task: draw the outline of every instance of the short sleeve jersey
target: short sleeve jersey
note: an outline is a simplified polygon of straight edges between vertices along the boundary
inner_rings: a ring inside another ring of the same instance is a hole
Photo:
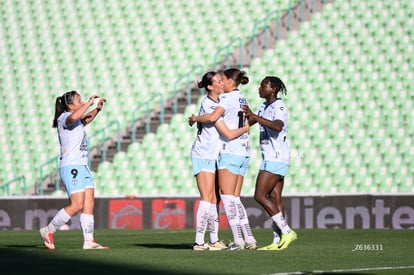
[[[288,164],[290,163],[290,158],[289,147],[286,141],[286,137],[288,132],[288,111],[284,103],[281,99],[278,99],[269,105],[265,103],[262,104],[257,114],[258,115],[268,120],[274,121],[275,120],[281,120],[284,125],[280,132],[275,131],[260,125],[260,145],[263,158],[265,160],[281,162]]]
[[[223,121],[229,129],[235,129],[240,127],[244,125],[244,117],[243,112],[241,112],[243,105],[247,105],[247,101],[245,97],[241,94],[239,90],[235,90],[228,93],[223,94],[220,100],[219,106],[223,107],[225,111],[222,116]],[[221,135],[220,137],[223,143],[220,153],[225,154],[230,154],[240,156],[250,156],[249,134],[245,133],[235,139],[229,140]]]
[[[213,123],[197,123],[197,135],[195,140],[193,143],[191,151],[191,156],[196,158],[216,160],[218,157],[219,152],[220,144],[219,134]],[[199,114],[200,116],[208,113],[212,113],[218,104],[218,103],[211,98],[207,96],[201,102]]]
[[[83,123],[79,120],[78,120],[70,125],[66,125],[67,118],[72,114],[69,112],[63,112],[59,117],[57,121],[59,126],[57,127],[60,145],[61,154],[60,161],[60,168],[68,165],[88,165],[88,149],[87,138]]]

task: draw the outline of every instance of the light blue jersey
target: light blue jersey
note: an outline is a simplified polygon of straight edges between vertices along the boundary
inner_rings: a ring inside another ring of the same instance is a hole
[[[242,111],[242,107],[247,104],[246,98],[241,94],[239,90],[235,90],[228,93],[223,94],[220,100],[219,106],[223,107],[225,111],[222,117],[226,126],[230,129],[234,129],[243,127],[245,118]],[[245,133],[240,136],[234,139],[230,140],[220,135],[221,140],[224,142],[220,151],[221,154],[228,154],[240,156],[250,156],[249,134]]]
[[[215,127],[215,123],[197,123],[197,135],[195,140],[193,143],[191,151],[191,157],[194,158],[214,160],[217,160],[219,152],[221,141],[220,143],[219,133]],[[219,104],[207,95],[202,101],[199,112],[199,116],[213,112],[216,107]]]
[[[286,164],[290,164],[290,156],[289,147],[286,141],[286,137],[288,132],[288,111],[284,103],[281,99],[278,99],[269,105],[267,103],[263,103],[258,111],[257,115],[271,121],[277,120],[281,120],[284,125],[280,132],[275,131],[260,125],[260,145],[263,158],[264,161],[268,161],[281,162]]]
[[[57,128],[59,137],[61,154],[60,161],[60,167],[64,167],[70,165],[88,165],[88,151],[87,138],[83,123],[79,120],[75,122],[70,125],[66,125],[67,118],[72,114],[69,112],[63,112],[57,120],[58,124]]]

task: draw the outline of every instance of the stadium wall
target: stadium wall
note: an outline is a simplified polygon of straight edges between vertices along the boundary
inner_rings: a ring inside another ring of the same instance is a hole
[[[319,229],[328,228],[363,229],[414,229],[414,195],[356,195],[334,196],[291,196],[283,198],[288,222],[294,228],[315,228]],[[95,228],[100,229],[177,229],[194,228],[194,216],[199,202],[199,198],[189,197],[176,197],[172,198],[158,197],[127,198],[122,197],[98,197],[95,203]],[[67,198],[30,198],[16,198],[0,199],[0,230],[36,230],[48,223],[58,211],[67,204]],[[242,198],[246,208],[252,228],[271,228],[271,221],[260,205],[251,197]],[[65,229],[80,229],[79,214],[71,220]],[[228,224],[222,206],[220,206],[220,228],[228,228]]]

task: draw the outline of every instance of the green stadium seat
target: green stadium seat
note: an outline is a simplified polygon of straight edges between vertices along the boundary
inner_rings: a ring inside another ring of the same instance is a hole
[[[18,120],[5,135],[10,136],[18,135],[16,146],[8,140],[3,143],[2,155],[6,161],[1,170],[1,182],[13,178],[16,172],[24,174],[34,182],[38,173],[38,165],[56,155],[57,137],[50,125],[56,94],[71,89],[80,89],[84,97],[89,96],[88,91],[102,91],[108,99],[107,109],[88,130],[88,134],[105,126],[108,117],[116,117],[124,127],[131,118],[131,111],[153,95],[153,79],[157,79],[165,98],[171,94],[173,80],[191,67],[194,60],[203,65],[210,63],[217,48],[226,44],[233,33],[233,28],[222,28],[219,32],[205,23],[222,18],[221,14],[230,14],[228,21],[237,24],[237,18],[244,17],[240,33],[241,38],[250,38],[254,22],[276,8],[287,9],[286,1],[262,1],[225,6],[218,0],[211,6],[202,1],[177,2],[143,1],[139,3],[110,1],[95,3],[85,1],[59,4],[52,2],[47,5],[36,2],[23,3],[5,2],[3,6],[4,15],[0,23],[1,59],[0,74],[5,75],[2,90],[12,91],[17,101],[12,101],[6,96],[2,102],[12,102],[3,112]],[[249,93],[249,104],[257,109],[262,101],[256,93],[260,78],[270,73],[279,75],[288,85],[289,93],[286,98],[291,116],[289,139],[292,148],[299,148],[306,157],[292,165],[289,174],[294,186],[289,192],[382,192],[381,188],[390,192],[412,191],[412,183],[404,185],[411,172],[412,161],[408,155],[398,155],[398,148],[412,144],[412,97],[407,91],[413,91],[411,62],[413,53],[409,32],[413,26],[412,11],[413,5],[410,1],[340,2],[324,5],[323,12],[312,17],[312,21],[303,23],[299,31],[291,34],[286,41],[279,41],[275,49],[267,52],[260,60],[255,60],[248,69],[252,82],[244,87]],[[187,114],[175,117],[169,126],[163,126],[153,137],[145,138],[140,146],[132,145],[121,161],[118,157],[105,169],[97,169],[96,178],[109,183],[100,189],[101,194],[122,194],[136,190],[148,195],[158,188],[153,176],[158,156],[154,152],[158,149],[171,158],[164,157],[166,170],[162,180],[168,188],[162,192],[197,194],[189,157],[190,148],[195,136],[195,129],[187,126],[186,119],[189,114],[198,112],[198,104]],[[37,112],[21,114],[18,109],[26,104],[27,91],[33,91],[34,106],[50,119],[43,120]],[[67,24],[62,18],[61,8],[71,12],[89,15]],[[349,149],[356,158],[355,148],[362,148],[367,137],[373,142],[358,156],[360,171],[353,164]],[[47,125],[47,130],[35,131],[37,137],[32,144],[28,139],[27,125]],[[248,180],[253,183],[260,155],[256,153],[252,157]],[[385,162],[384,139],[398,163]],[[183,173],[175,176],[173,158],[181,159]],[[380,177],[375,172],[385,163],[385,183],[380,183]],[[34,146],[43,140],[56,140],[56,146]],[[83,47],[71,47],[71,39],[82,42]],[[42,30],[32,36],[22,30],[37,29]],[[351,173],[359,182],[349,186]],[[259,151],[257,139],[251,148],[255,152]],[[330,157],[335,163],[325,167],[324,163]],[[168,150],[167,142],[173,144],[177,150]],[[125,173],[117,174],[116,167],[123,167]],[[182,36],[177,33],[180,27],[187,30]],[[395,90],[394,94],[378,93],[385,90]],[[393,131],[389,129],[404,127],[405,131]],[[153,14],[162,14],[162,23]],[[333,149],[322,146],[327,140]],[[110,37],[104,42],[98,37]],[[112,190],[122,185],[120,192]],[[9,55],[11,48],[17,55]],[[343,168],[338,161],[348,164]],[[190,45],[188,33],[192,33]],[[362,174],[369,178],[364,182]],[[320,151],[316,154],[315,145]],[[136,180],[136,187],[131,183]]]

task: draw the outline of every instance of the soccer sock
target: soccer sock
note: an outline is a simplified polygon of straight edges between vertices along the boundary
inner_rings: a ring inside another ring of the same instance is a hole
[[[271,217],[272,219],[277,225],[280,229],[283,235],[284,234],[289,233],[291,230],[283,216],[281,212],[280,212],[275,215]]]
[[[209,217],[209,214],[211,203],[206,201],[200,201],[196,215],[196,232],[195,243],[199,245],[205,244],[204,243],[204,237],[206,230]]]
[[[280,240],[280,237],[282,233],[280,229],[275,222],[274,220],[272,223],[273,234],[274,238],[273,239],[273,243],[278,244]]]
[[[208,224],[210,235],[210,242],[213,243],[217,242],[219,240],[218,236],[219,226],[219,222],[218,213],[219,205],[214,203],[211,203],[209,211],[209,220]]]
[[[58,211],[58,212],[49,224],[48,227],[48,228],[51,233],[55,233],[57,230],[71,219],[71,217],[63,208]]]
[[[256,241],[252,233],[249,223],[248,217],[245,208],[240,199],[240,197],[235,197],[235,202],[238,212],[239,219],[241,228],[246,242],[249,243],[255,243]]]
[[[233,234],[234,241],[236,244],[240,244],[244,243],[243,237],[242,235],[240,223],[235,202],[234,197],[233,195],[221,195],[221,199],[222,199],[225,211],[229,224],[230,227]]]
[[[94,231],[94,215],[87,214],[81,213],[80,218],[80,222],[83,234],[84,240],[85,241],[90,241],[94,240],[94,235],[93,237]]]

